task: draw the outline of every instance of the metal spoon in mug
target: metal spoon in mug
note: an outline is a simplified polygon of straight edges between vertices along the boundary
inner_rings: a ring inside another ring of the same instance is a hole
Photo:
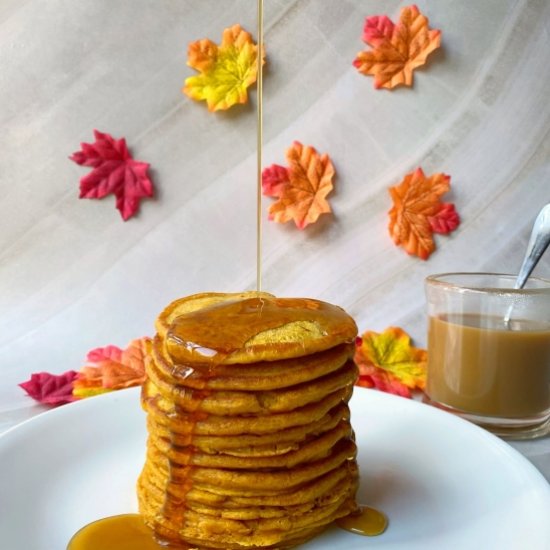
[[[540,211],[535,221],[528,244],[525,256],[513,289],[520,289],[524,287],[525,283],[550,243],[550,202]],[[513,305],[511,305],[508,310],[504,318],[505,327],[510,328],[510,321]]]

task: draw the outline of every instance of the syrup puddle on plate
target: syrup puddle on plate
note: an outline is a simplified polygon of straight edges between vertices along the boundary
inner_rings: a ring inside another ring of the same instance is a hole
[[[138,514],[122,514],[97,520],[81,528],[72,538],[67,546],[67,550],[189,550],[191,547],[184,543],[173,543],[162,541],[156,538],[154,533],[143,521],[142,517]]]
[[[190,548],[184,544],[173,545],[157,541],[152,530],[146,526],[139,514],[124,514],[109,517],[92,522],[81,529],[75,534],[67,546],[67,550],[177,550],[185,550]],[[387,529],[388,521],[384,514],[373,508],[361,505],[360,511],[340,519],[335,522],[337,526],[352,533],[365,536],[376,536],[382,534]]]
[[[361,506],[358,513],[351,514],[335,521],[337,526],[352,533],[365,536],[377,536],[383,533],[386,529],[388,525],[388,519],[383,513],[371,507],[365,506]]]
[[[80,529],[73,537],[67,546],[67,550],[158,550],[162,548],[169,548],[157,542],[152,531],[144,523],[140,515],[136,514],[125,514],[105,518],[93,522]]]

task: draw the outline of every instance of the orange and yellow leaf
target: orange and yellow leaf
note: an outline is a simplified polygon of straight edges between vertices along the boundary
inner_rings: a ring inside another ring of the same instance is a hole
[[[402,8],[399,21],[396,25],[386,16],[376,16],[367,18],[364,29],[363,40],[373,49],[360,52],[353,64],[362,74],[375,76],[374,85],[376,89],[381,88],[392,89],[399,85],[411,86],[413,82],[413,70],[425,63],[429,54],[440,46],[441,34],[439,30],[429,29],[428,20],[415,5]]]
[[[390,327],[382,333],[367,331],[357,340],[354,360],[359,367],[360,375],[358,385],[377,388],[395,394],[410,397],[410,390],[424,389],[426,381],[427,351],[413,346],[408,334],[399,327]]]
[[[326,154],[320,155],[312,146],[304,146],[299,142],[295,141],[285,154],[289,165],[287,178],[281,177],[276,181],[276,187],[268,179],[273,176],[273,169],[265,169],[263,176],[263,193],[278,196],[278,201],[272,204],[269,209],[269,218],[281,224],[293,220],[299,229],[303,229],[308,225],[317,221],[321,214],[331,212],[330,206],[326,198],[333,188],[332,180],[335,173],[330,157]],[[276,189],[276,193],[272,190]]]
[[[210,111],[225,110],[238,103],[246,103],[248,99],[247,88],[256,81],[258,69],[257,64],[258,46],[254,43],[251,35],[237,24],[224,30],[221,45],[217,45],[209,39],[203,39],[189,44],[187,65],[197,70],[199,74],[186,79],[183,93],[196,100],[205,100]],[[262,50],[262,64],[264,61],[264,54]]]
[[[389,212],[390,221],[389,226],[389,232],[395,244],[403,246],[409,254],[416,255],[425,261],[435,249],[435,245],[432,232],[447,233],[457,228],[460,221],[453,204],[447,203],[442,203],[440,199],[450,188],[450,176],[440,173],[427,177],[420,167],[415,172],[408,174],[398,186],[390,187],[389,191],[393,201],[393,206]]]
[[[93,364],[84,366],[80,371],[73,385],[73,396],[80,398],[88,397],[115,390],[140,385],[145,379],[145,360],[149,338],[145,337],[132,341],[126,349],[122,350],[113,345],[93,350],[88,354],[88,361]]]

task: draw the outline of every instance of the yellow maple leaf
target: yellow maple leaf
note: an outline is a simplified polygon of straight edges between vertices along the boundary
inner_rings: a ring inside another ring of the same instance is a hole
[[[197,70],[200,74],[187,78],[182,92],[196,100],[206,100],[209,111],[225,110],[238,103],[246,103],[248,99],[247,88],[256,81],[258,69],[257,64],[258,46],[254,43],[251,35],[237,24],[224,30],[221,45],[217,45],[209,39],[203,39],[189,44],[187,65]],[[262,64],[264,61],[264,54],[262,50]]]
[[[356,348],[355,361],[359,368],[360,374],[358,385],[377,388],[404,396],[410,396],[409,389],[424,389],[426,381],[427,351],[411,345],[411,340],[408,334],[399,327],[390,327],[382,333],[367,331],[358,339]]]

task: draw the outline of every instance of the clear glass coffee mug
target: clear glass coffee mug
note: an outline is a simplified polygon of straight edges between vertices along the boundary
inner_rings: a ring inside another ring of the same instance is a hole
[[[550,281],[531,277],[523,290],[514,290],[515,276],[486,273],[450,273],[430,276],[425,280],[429,319],[428,342],[427,402],[455,413],[501,436],[518,439],[536,438],[550,433]]]

